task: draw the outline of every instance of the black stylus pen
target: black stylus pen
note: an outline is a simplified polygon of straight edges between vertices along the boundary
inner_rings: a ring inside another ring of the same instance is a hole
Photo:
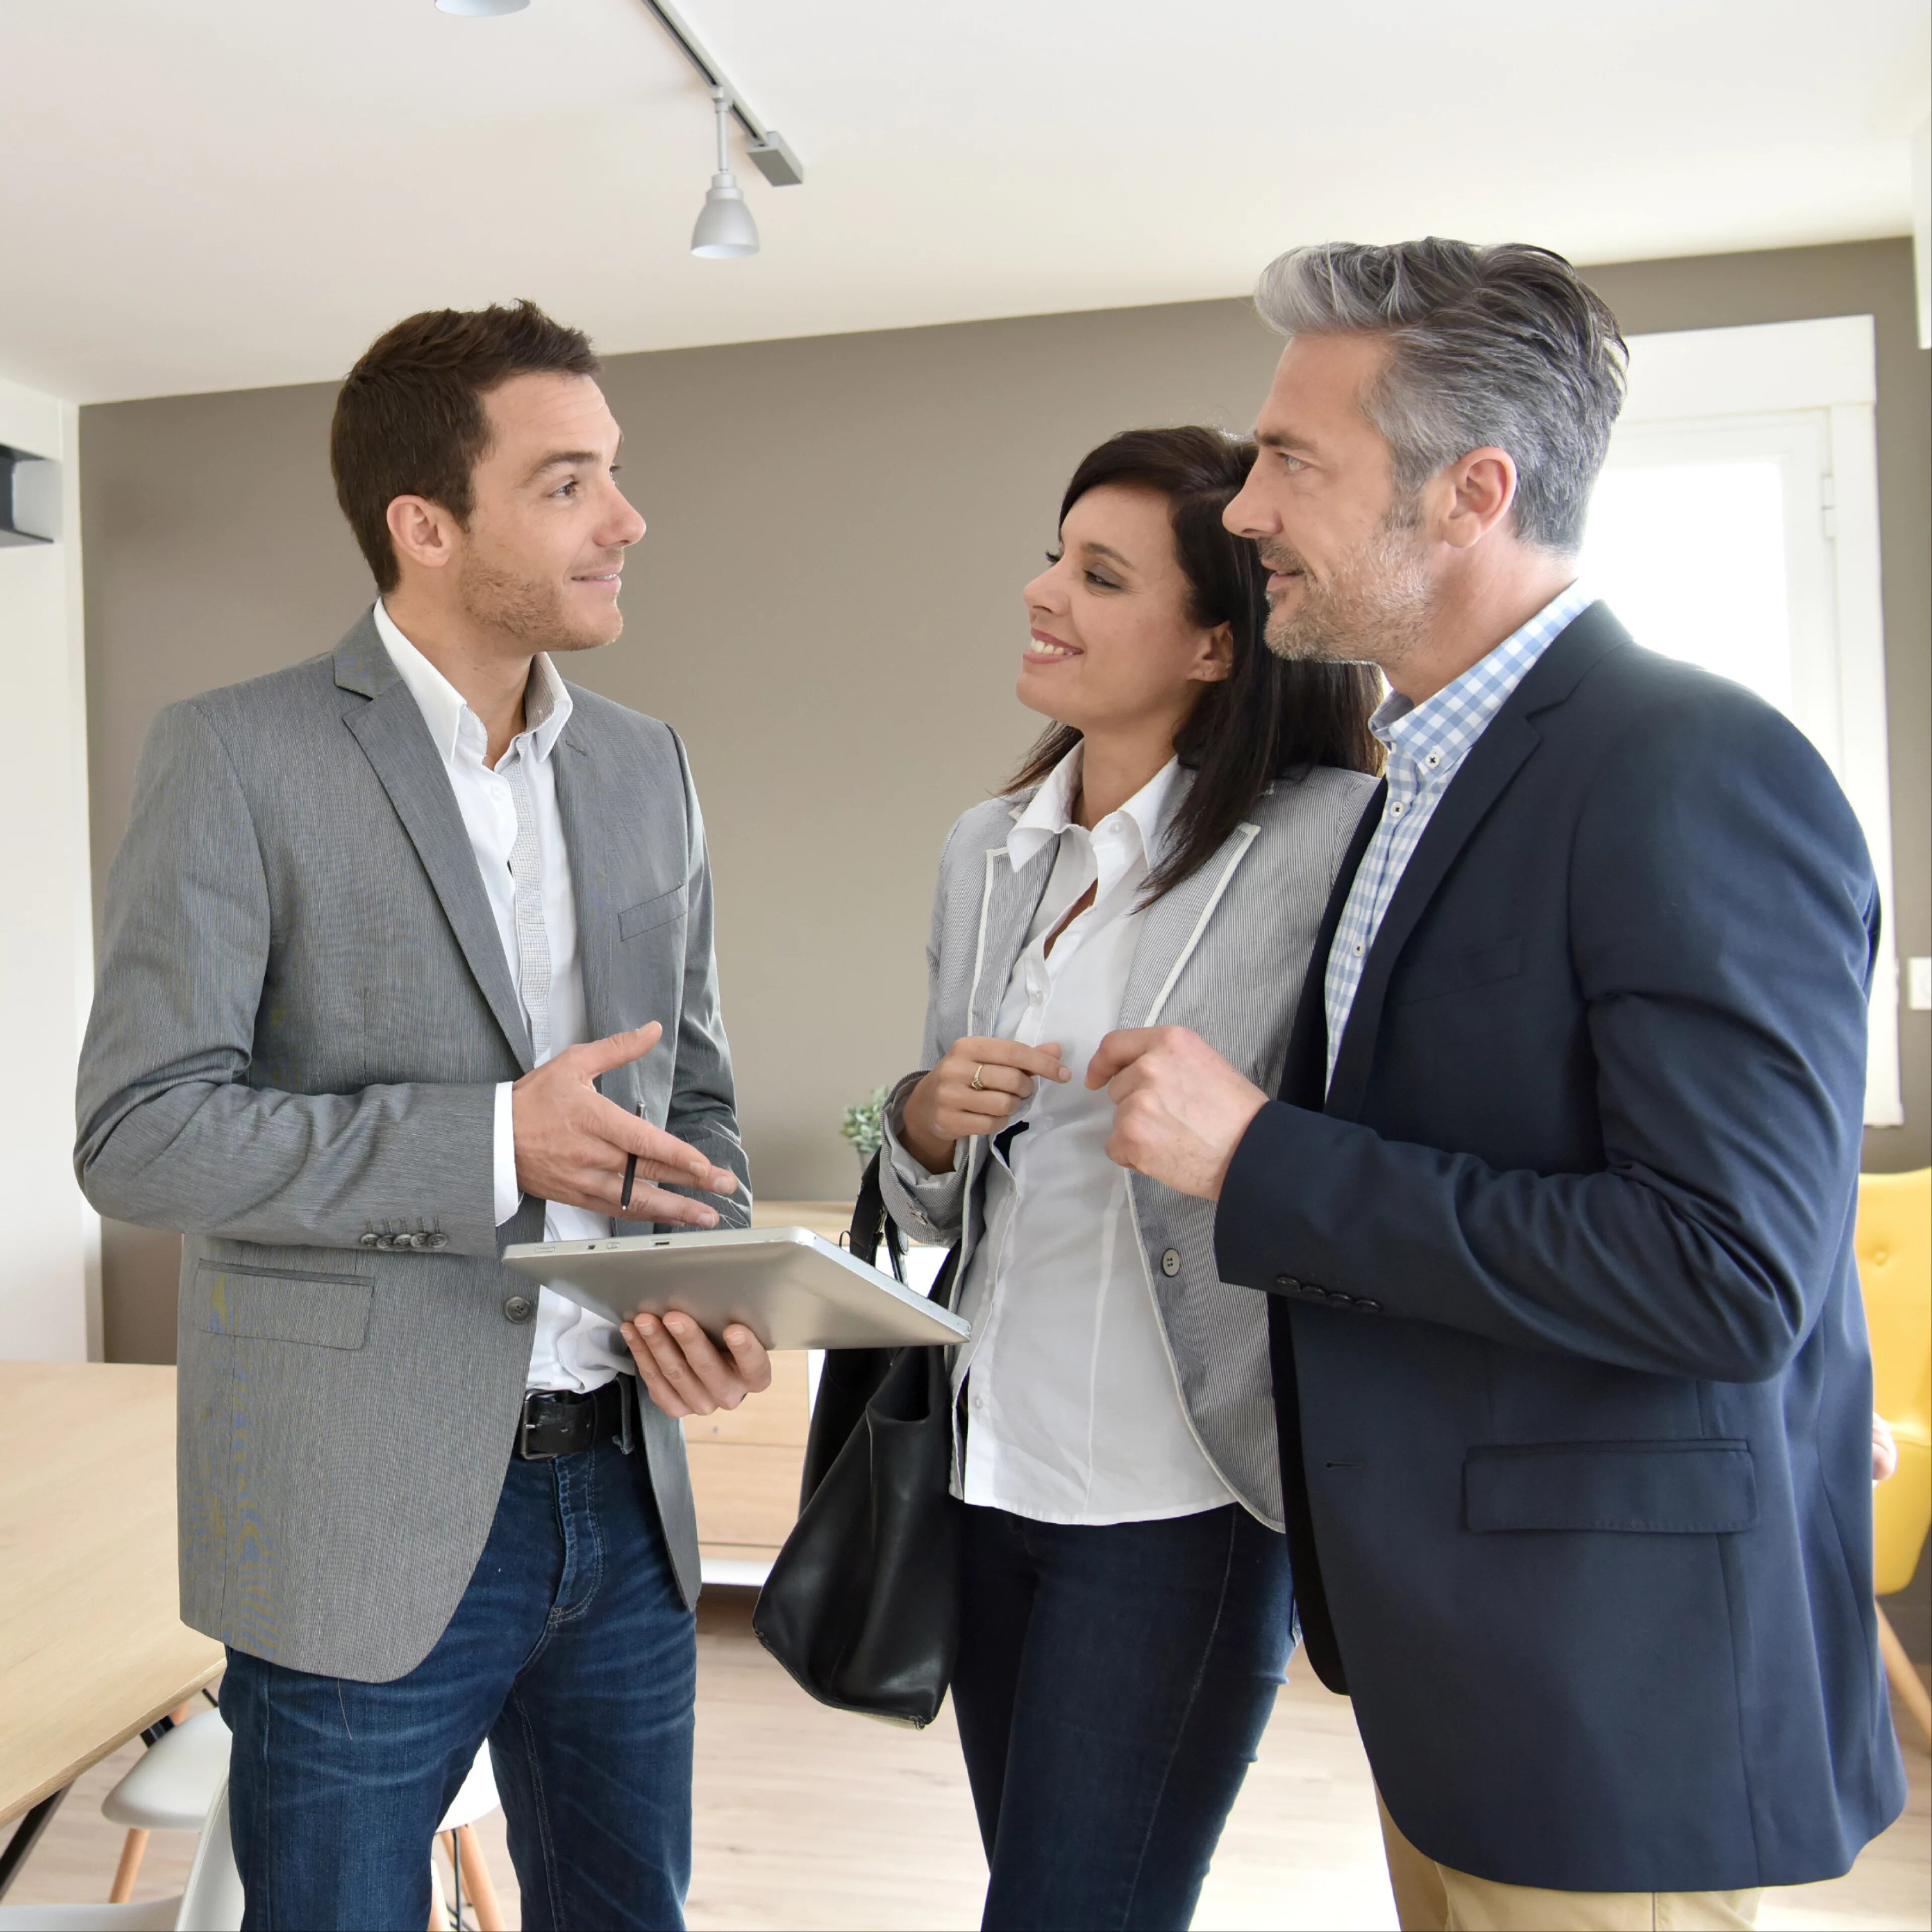
[[[627,1214],[631,1205],[638,1161],[638,1155],[634,1151],[628,1156],[620,1212]],[[644,1118],[644,1106],[640,1102],[633,1110],[640,1120]]]

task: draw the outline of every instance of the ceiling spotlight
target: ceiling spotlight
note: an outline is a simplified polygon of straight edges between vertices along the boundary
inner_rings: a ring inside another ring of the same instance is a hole
[[[718,168],[692,234],[691,252],[695,256],[713,260],[740,257],[757,254],[760,245],[755,223],[728,164],[728,129],[731,100],[724,88],[715,86],[711,89],[716,111]]]
[[[530,0],[434,0],[436,9],[452,15],[476,17],[505,15],[526,9]]]

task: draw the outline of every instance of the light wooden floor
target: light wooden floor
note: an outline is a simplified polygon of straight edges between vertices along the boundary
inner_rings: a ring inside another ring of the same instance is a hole
[[[749,1592],[711,1591],[701,1610],[695,1868],[688,1916],[694,1932],[971,1928],[976,1924],[983,1868],[950,1714],[919,1735],[824,1710],[800,1694],[758,1646],[748,1628]],[[1298,1661],[1226,1834],[1196,1922],[1204,1932],[1394,1927],[1366,1768],[1346,1702],[1328,1694]],[[1932,1763],[1915,1741],[1906,1746],[1912,1793],[1906,1813],[1842,1880],[1771,1894],[1761,1918],[1767,1932],[1932,1927]],[[140,1750],[138,1744],[91,1772],[70,1796],[8,1900],[11,1904],[104,1898],[120,1837],[99,1817],[99,1800]],[[190,1847],[186,1838],[155,1838],[138,1896],[179,1890]],[[481,1828],[514,1925],[516,1892],[497,1814]]]

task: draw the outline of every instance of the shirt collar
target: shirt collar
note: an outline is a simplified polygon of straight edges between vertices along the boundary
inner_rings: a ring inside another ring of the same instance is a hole
[[[1083,747],[1077,743],[1054,768],[1025,806],[1017,812],[1006,848],[1013,869],[1022,870],[1046,846],[1077,823],[1072,816],[1071,806],[1080,782]],[[1184,796],[1185,784],[1178,758],[1172,758],[1114,814],[1132,827],[1140,845],[1142,855],[1150,867],[1174,809]]]
[[[466,737],[480,759],[488,742],[484,727],[460,693],[428,658],[404,636],[379,598],[373,615],[380,637],[423,716],[436,750],[446,764],[453,763]],[[536,653],[525,699],[526,731],[536,760],[547,760],[572,711],[572,698],[548,653]]]
[[[1454,770],[1550,645],[1596,598],[1580,580],[1574,583],[1460,676],[1418,705],[1392,691],[1371,716],[1371,730],[1385,747],[1426,767],[1432,776],[1445,777]]]

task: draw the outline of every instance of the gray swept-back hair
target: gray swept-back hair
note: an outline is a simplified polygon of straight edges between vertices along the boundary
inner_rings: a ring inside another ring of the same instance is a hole
[[[1518,468],[1514,525],[1523,542],[1565,555],[1580,548],[1590,495],[1624,398],[1626,350],[1613,314],[1561,255],[1525,244],[1482,247],[1431,237],[1387,247],[1331,243],[1301,247],[1278,256],[1261,274],[1256,298],[1262,316],[1283,335],[1375,333],[1388,338],[1393,353],[1362,399],[1366,413],[1391,446],[1396,485],[1406,494],[1472,449],[1487,446],[1506,450]]]

